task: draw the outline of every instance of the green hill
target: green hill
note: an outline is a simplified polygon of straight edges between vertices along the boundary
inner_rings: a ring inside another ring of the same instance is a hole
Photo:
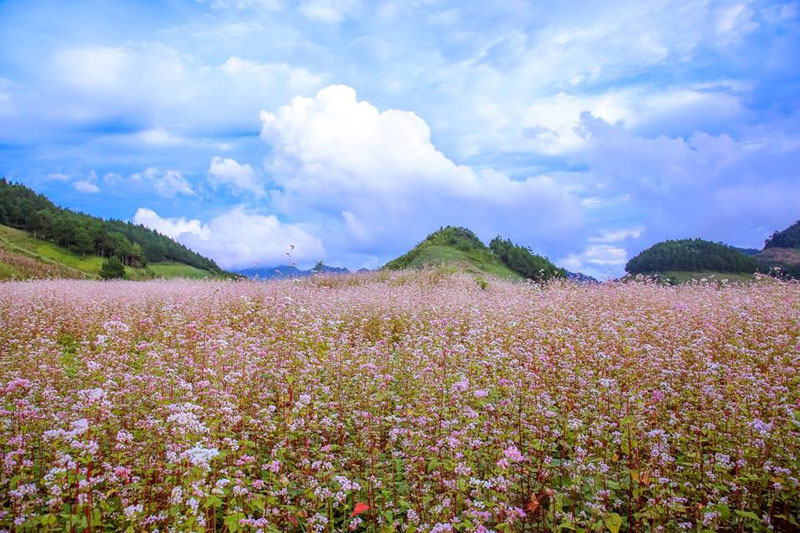
[[[551,277],[565,277],[565,272],[558,268],[545,258],[535,255],[527,248],[520,247],[498,237],[489,248],[471,231],[465,228],[447,226],[431,234],[407,253],[387,263],[383,268],[391,270],[398,270],[410,268],[420,268],[443,265],[474,274],[487,274],[508,279],[547,279]]]
[[[680,240],[670,240],[658,243],[643,251],[628,262],[625,268],[626,272],[633,275],[639,274],[655,276],[674,283],[697,279],[726,279],[733,281],[752,279],[759,266],[755,259],[728,245],[697,239],[682,239]]]
[[[632,274],[639,274],[670,271],[699,272],[705,271],[716,272],[753,274],[759,268],[755,260],[732,247],[724,244],[707,241],[700,239],[683,239],[681,240],[670,240],[658,243],[643,251],[628,262],[625,267],[626,271]]]
[[[106,220],[56,206],[48,199],[25,186],[0,179],[0,224],[30,233],[34,238],[49,242],[59,249],[65,249],[82,258],[93,256],[100,258],[117,257],[127,266],[141,269],[149,263],[169,262],[185,264],[218,276],[228,276],[213,260],[206,258],[164,235],[145,227],[114,219]]]
[[[31,234],[25,231],[0,225],[0,280],[42,279],[47,278],[97,279],[105,259],[95,255],[80,254],[59,245],[36,238]],[[179,262],[150,263],[143,267],[125,266],[125,279],[137,280],[157,278],[189,278],[198,279],[226,277],[217,273],[201,269]]]
[[[754,256],[762,271],[789,278],[800,279],[800,220],[782,231],[776,231],[766,240],[764,249]]]
[[[189,277],[193,278],[216,277],[228,278],[234,275],[224,271],[212,260],[200,255],[177,242],[146,227],[118,220],[106,220],[56,206],[48,199],[25,186],[0,179],[0,279],[24,279],[50,277],[97,278],[107,258],[116,257],[124,264],[126,279],[146,279],[156,277]]]

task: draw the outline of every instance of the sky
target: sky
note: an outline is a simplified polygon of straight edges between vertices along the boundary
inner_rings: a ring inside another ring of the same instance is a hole
[[[621,275],[626,261],[653,243],[672,238],[701,238],[760,249],[766,237],[800,219],[800,3],[771,1],[457,2],[442,0],[173,0],[158,2],[1,0],[0,15],[0,174],[41,192],[63,207],[144,224],[176,239],[229,269],[286,264],[288,249],[300,267],[320,261],[333,266],[376,268],[401,254],[443,225],[467,226],[486,242],[499,234],[546,256],[562,267],[604,278]]]

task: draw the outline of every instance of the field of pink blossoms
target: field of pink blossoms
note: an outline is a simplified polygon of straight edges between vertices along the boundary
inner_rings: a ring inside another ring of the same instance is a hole
[[[800,284],[769,281],[742,286],[625,284],[536,286],[493,281],[484,289],[470,277],[384,273],[292,282],[112,282],[44,281],[0,284],[0,530],[11,531],[462,531],[797,531],[800,508]]]

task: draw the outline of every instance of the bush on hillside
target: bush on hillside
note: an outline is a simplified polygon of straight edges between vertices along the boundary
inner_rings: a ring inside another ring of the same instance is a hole
[[[110,279],[121,279],[125,277],[125,269],[123,264],[119,258],[113,255],[104,262],[99,273],[100,277],[107,280]]]

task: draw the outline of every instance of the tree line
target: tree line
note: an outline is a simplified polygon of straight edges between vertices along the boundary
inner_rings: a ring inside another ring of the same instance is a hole
[[[533,253],[530,248],[513,244],[509,239],[503,239],[499,236],[491,241],[489,247],[501,261],[510,269],[516,272],[526,278],[539,281],[551,278],[562,278],[566,277],[566,271],[554,265],[551,261],[544,257]]]
[[[765,249],[773,247],[784,248],[800,248],[800,220],[784,230],[779,232],[777,231],[765,241]]]
[[[28,231],[37,238],[50,241],[84,256],[91,254],[106,258],[117,257],[122,264],[133,267],[143,267],[150,262],[173,261],[183,263],[215,273],[223,273],[214,261],[194,252],[176,241],[144,226],[113,219],[106,220],[56,206],[46,197],[21,184],[8,181],[0,177],[0,224]]]

